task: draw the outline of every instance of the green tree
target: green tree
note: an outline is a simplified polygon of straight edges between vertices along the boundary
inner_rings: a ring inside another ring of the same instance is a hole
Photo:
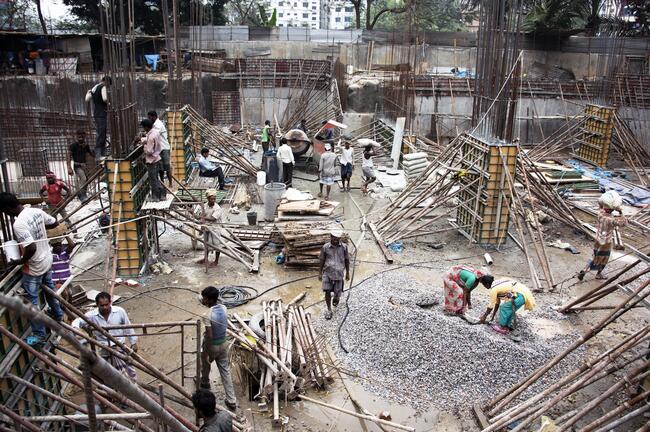
[[[415,29],[429,31],[461,31],[465,29],[464,15],[462,12],[459,2],[455,0],[423,0],[414,2],[411,14],[389,14],[382,16],[376,27],[391,29],[407,28],[410,18]]]
[[[585,25],[586,4],[585,0],[537,0],[531,5],[530,10],[526,15],[524,19],[524,29],[528,32],[541,35],[554,34],[563,34],[568,35],[582,31]]]
[[[277,12],[274,8],[270,18],[268,16],[264,6],[260,4],[258,4],[259,15],[262,28],[263,27],[275,27],[277,24]]]
[[[162,14],[162,0],[134,0],[134,6],[135,28],[138,32],[151,35],[158,35],[164,33]],[[194,22],[190,17],[190,1],[179,1],[179,17],[181,25],[198,24],[224,25],[227,21],[224,12],[224,7],[228,0],[202,0],[193,4],[199,4],[204,8],[203,23]],[[71,13],[83,21],[93,25],[98,32],[100,28],[99,3],[95,0],[63,0],[64,4],[70,7]],[[119,12],[121,1],[127,11],[127,0],[111,0]],[[168,0],[170,20],[171,18],[172,0]]]
[[[30,0],[9,0],[0,10],[0,29],[7,30],[39,31],[39,22],[37,16],[33,7],[34,3]]]
[[[381,18],[385,15],[403,14],[412,9],[413,5],[415,4],[415,0],[366,0],[365,8],[366,22],[366,30],[372,30]]]
[[[230,24],[239,25],[262,26],[259,14],[258,15],[259,8],[259,4],[257,0],[230,0],[225,7],[227,14],[230,18]]]

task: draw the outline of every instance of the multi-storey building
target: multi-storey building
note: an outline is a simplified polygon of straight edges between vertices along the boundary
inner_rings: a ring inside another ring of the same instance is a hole
[[[324,28],[340,30],[350,28],[355,26],[355,13],[353,4],[351,2],[343,0],[323,0],[323,19],[321,24],[321,28]]]
[[[321,13],[320,0],[270,0],[268,3],[270,11],[277,9],[277,25],[281,27],[307,27],[313,29],[319,29],[320,25]]]

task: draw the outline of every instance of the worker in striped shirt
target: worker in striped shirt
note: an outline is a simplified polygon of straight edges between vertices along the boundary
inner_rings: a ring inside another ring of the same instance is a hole
[[[71,276],[70,256],[75,246],[75,242],[69,234],[67,224],[61,223],[56,227],[47,231],[47,235],[52,249],[53,260],[51,269],[52,271],[52,279],[57,289]],[[66,242],[66,247],[63,243],[64,239]]]

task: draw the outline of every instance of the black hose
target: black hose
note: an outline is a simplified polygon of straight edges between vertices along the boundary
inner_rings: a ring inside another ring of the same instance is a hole
[[[245,304],[251,300],[258,297],[257,290],[251,287],[245,286],[225,285],[227,286],[218,287],[220,302],[228,308],[233,308]],[[254,295],[250,294],[254,291]]]
[[[343,346],[341,336],[341,330],[350,312],[349,304],[350,290],[349,288],[347,291],[345,303],[346,307],[346,312],[341,322],[338,326],[337,331],[337,335],[340,348],[347,354],[349,353],[347,349]],[[352,242],[355,247],[355,251],[352,266],[352,274],[350,278],[350,288],[354,280],[355,273],[356,269],[356,263],[358,252],[358,250],[351,238],[349,242]]]
[[[257,290],[251,287],[244,286],[225,285],[227,286],[218,287],[221,301],[227,308],[233,308],[242,305],[259,296]],[[165,286],[141,292],[131,296],[118,300],[121,302],[131,300],[142,295],[146,295],[161,290],[184,290],[198,295],[200,293],[190,288],[173,286]]]

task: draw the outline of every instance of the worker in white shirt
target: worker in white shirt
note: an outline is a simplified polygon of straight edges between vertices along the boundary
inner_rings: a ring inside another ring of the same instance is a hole
[[[341,150],[340,160],[343,191],[351,191],[350,182],[352,175],[354,159],[354,150],[351,146],[349,141],[346,141],[343,148]],[[347,189],[346,186],[346,181],[347,183]]]
[[[295,160],[291,146],[289,146],[288,142],[284,136],[281,140],[281,144],[277,152],[277,156],[278,160],[282,163],[283,181],[287,187],[292,187],[292,181],[293,169],[295,165]]]
[[[96,130],[95,155],[96,161],[100,161],[106,154],[107,119],[108,103],[108,93],[107,89],[112,83],[112,79],[108,76],[104,76],[101,82],[96,85],[86,93],[85,99],[86,103],[93,102],[93,114]]]
[[[121,307],[112,305],[111,295],[106,292],[101,292],[96,295],[95,300],[97,308],[90,311],[85,314],[86,319],[94,324],[98,327],[104,327],[122,325],[130,325],[131,323],[125,310]],[[120,371],[133,380],[137,378],[136,372],[133,366],[105,349],[100,349],[99,354],[116,369]],[[127,336],[128,338],[131,350],[134,352],[138,352],[137,337],[132,327],[127,329],[112,329],[108,331],[116,340],[123,344]],[[103,345],[126,354],[123,349],[116,345],[99,332],[93,332],[93,338]],[[93,329],[88,323],[80,318],[76,318],[72,323],[73,328]]]
[[[282,162],[283,168],[283,181],[288,187],[292,186],[293,169],[295,165],[295,158],[293,152],[293,148],[301,143],[311,143],[307,135],[303,130],[297,129],[291,129],[283,137],[281,141],[282,144],[278,150],[277,155],[278,160]]]
[[[170,152],[171,148],[169,143],[167,130],[164,124],[158,116],[157,112],[152,110],[148,112],[147,116],[153,123],[153,129],[157,130],[161,137],[161,149],[160,155],[161,159],[160,176],[161,183],[164,183],[164,177],[166,172],[170,188],[172,187],[172,181],[171,158]]]
[[[223,212],[216,200],[217,195],[217,191],[213,189],[207,189],[206,194],[207,202],[203,206],[197,207],[195,214],[199,219],[201,223],[201,230],[203,234],[203,239],[212,245],[219,246],[221,243],[221,228]],[[205,258],[199,261],[200,264],[204,264],[208,257],[211,249],[206,243],[204,246],[206,251]],[[214,262],[210,265],[217,266],[220,255],[220,251],[214,248],[215,256]]]

